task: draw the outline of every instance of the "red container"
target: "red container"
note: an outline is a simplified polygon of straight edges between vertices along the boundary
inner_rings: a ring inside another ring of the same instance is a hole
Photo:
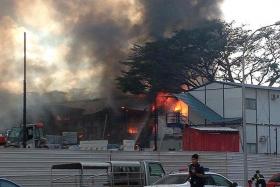
[[[229,128],[218,127],[212,128],[205,128],[203,127],[199,128],[195,128],[187,127],[189,128],[185,128],[183,139],[183,150],[188,151],[208,151],[229,152],[239,152],[239,133],[236,129],[236,131],[230,131]]]

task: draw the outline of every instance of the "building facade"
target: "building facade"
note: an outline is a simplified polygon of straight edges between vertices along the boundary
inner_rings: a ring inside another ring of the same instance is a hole
[[[207,126],[224,126],[239,129],[240,137],[242,137],[242,84],[223,82],[211,82],[200,87],[189,91],[189,92],[176,95],[179,99],[181,99],[188,104],[189,108],[188,124],[192,125]],[[245,85],[245,103],[247,140],[246,140],[249,153],[258,153],[279,154],[280,150],[279,136],[280,130],[280,88],[251,85]]]

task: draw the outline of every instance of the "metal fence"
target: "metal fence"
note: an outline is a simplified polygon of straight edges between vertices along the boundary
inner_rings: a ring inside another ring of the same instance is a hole
[[[117,160],[121,161],[132,160],[154,160],[161,161],[167,172],[183,169],[186,169],[188,164],[190,163],[192,152],[126,152],[84,151],[59,150],[27,149],[0,149],[0,170],[1,176],[12,180],[26,187],[49,187],[51,183],[51,166],[55,164],[79,161],[100,161]],[[200,161],[203,166],[209,168],[211,171],[219,173],[226,176],[230,179],[242,185],[243,177],[243,153],[228,153],[206,152],[200,152]],[[260,169],[267,180],[272,174],[280,172],[280,161],[279,156],[273,155],[248,155],[249,177],[254,174],[255,170]]]

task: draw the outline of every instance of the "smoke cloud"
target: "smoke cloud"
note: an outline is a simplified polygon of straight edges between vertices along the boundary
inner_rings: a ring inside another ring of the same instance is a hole
[[[163,37],[176,30],[190,28],[210,19],[219,18],[221,13],[219,7],[221,0],[74,0],[37,0],[33,1],[25,0],[18,1],[14,0],[0,0],[0,70],[1,74],[0,83],[0,91],[20,94],[22,90],[23,32],[27,32],[27,91],[46,92],[52,90],[68,91],[78,88],[91,90],[101,96],[111,97],[118,92],[115,87],[115,78],[120,72],[121,68],[118,62],[126,57],[130,46],[136,42]]]
[[[219,0],[158,0],[144,0],[140,2],[142,2],[144,6],[143,12],[144,18],[144,24],[148,35],[154,37],[161,37],[167,35],[176,30],[184,29],[188,29],[198,25],[207,20],[215,19],[220,18],[221,12],[218,5],[223,1]]]
[[[127,0],[104,0],[100,1],[90,0],[78,0],[74,1],[64,0],[59,1],[51,0],[46,1],[36,0],[31,4],[28,0],[17,1],[13,0],[1,0],[0,12],[1,60],[1,89],[8,90],[14,92],[20,92],[22,71],[23,39],[23,32],[27,31],[27,52],[29,89],[42,92],[56,89],[67,91],[72,88],[88,88],[106,92],[112,88],[114,79],[120,69],[118,62],[125,57],[131,44],[142,40],[162,37],[176,30],[195,26],[206,20],[220,17],[219,5],[221,0]]]

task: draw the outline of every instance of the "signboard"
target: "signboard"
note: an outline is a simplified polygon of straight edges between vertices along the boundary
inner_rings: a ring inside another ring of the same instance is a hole
[[[93,140],[89,141],[80,141],[80,149],[83,150],[100,150],[104,151],[107,150],[108,140]]]
[[[134,151],[135,141],[136,140],[123,140],[123,150],[126,151]]]
[[[63,145],[74,145],[78,144],[77,132],[62,132],[62,137]]]

